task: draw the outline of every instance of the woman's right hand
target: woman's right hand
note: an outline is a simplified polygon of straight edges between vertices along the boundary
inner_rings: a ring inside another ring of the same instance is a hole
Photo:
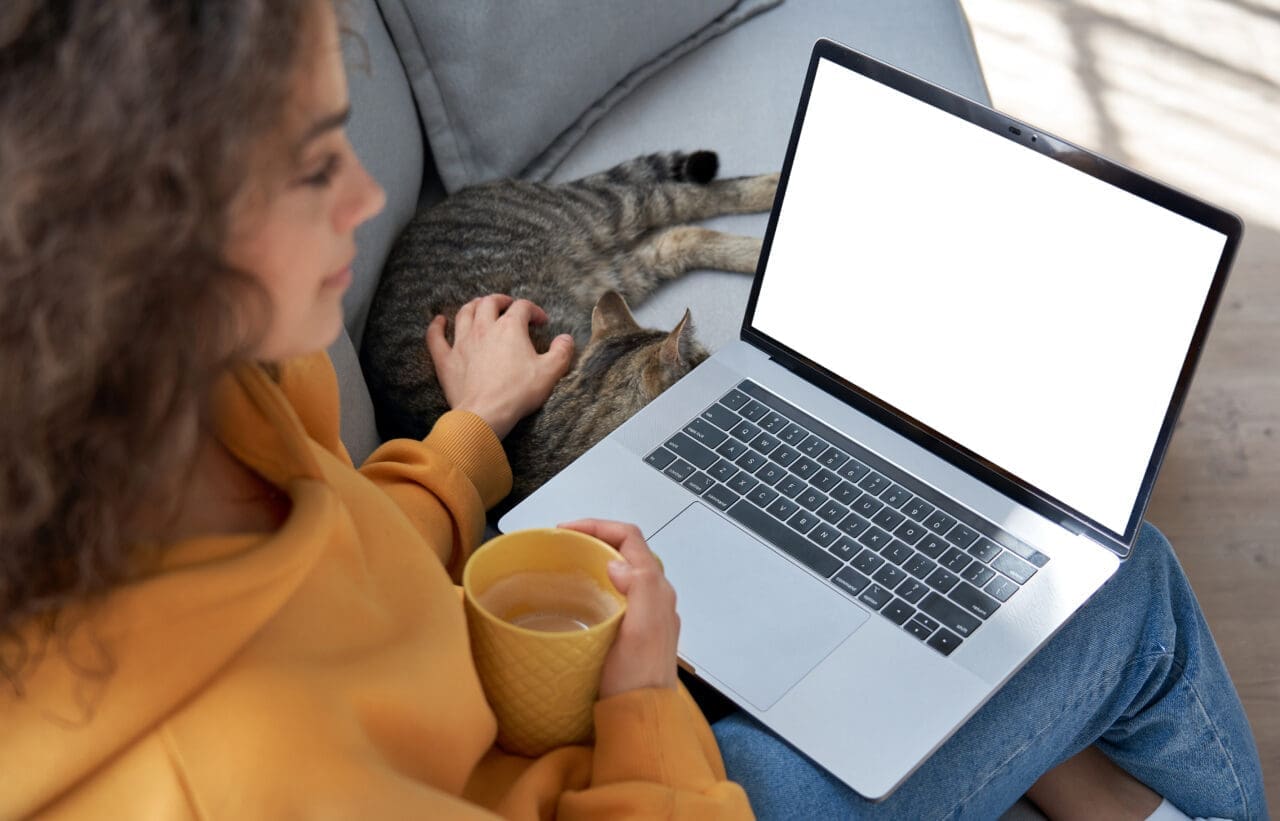
[[[627,598],[627,610],[619,627],[618,634],[604,664],[599,694],[600,699],[641,688],[675,688],[677,684],[677,667],[676,658],[680,621],[676,611],[676,595],[657,558],[651,551],[638,528],[633,525],[603,520],[588,519],[560,525],[601,539],[619,551],[622,560],[610,563],[609,574],[615,586]]]
[[[501,294],[494,294],[467,302],[456,314],[452,344],[445,337],[446,317],[436,316],[427,328],[426,342],[440,385],[451,408],[470,411],[483,418],[501,440],[520,419],[534,411],[546,401],[556,383],[571,367],[574,349],[572,337],[566,334],[555,337],[546,353],[538,354],[530,338],[528,327],[547,323],[548,318],[543,310],[531,302]]]

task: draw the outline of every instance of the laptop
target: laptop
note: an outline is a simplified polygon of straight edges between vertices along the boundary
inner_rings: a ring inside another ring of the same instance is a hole
[[[679,597],[681,664],[865,797],[885,798],[1031,657],[1112,574],[1130,552],[1243,229],[1236,217],[1022,122],[828,40],[814,46],[739,339],[723,348],[501,519],[504,532],[591,516],[635,522],[661,559]]]

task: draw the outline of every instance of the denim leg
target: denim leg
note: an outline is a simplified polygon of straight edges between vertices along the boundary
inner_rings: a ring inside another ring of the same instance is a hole
[[[1256,745],[1237,695],[1187,581],[1167,540],[1153,527],[1145,524],[1131,557],[1049,643],[888,799],[877,804],[864,800],[742,712],[714,724],[730,778],[742,784],[760,818],[996,818],[1048,770],[1092,744],[1187,814],[1238,819],[1268,818]]]

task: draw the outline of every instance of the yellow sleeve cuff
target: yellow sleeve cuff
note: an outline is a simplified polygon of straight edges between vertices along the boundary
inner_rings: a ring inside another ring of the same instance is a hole
[[[463,472],[476,488],[486,510],[492,507],[510,492],[513,480],[511,470],[500,440],[483,419],[468,411],[453,410],[446,413],[439,418],[424,442],[445,456]]]

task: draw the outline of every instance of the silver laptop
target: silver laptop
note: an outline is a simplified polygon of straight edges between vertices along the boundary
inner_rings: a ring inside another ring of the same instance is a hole
[[[1112,574],[1131,549],[1242,230],[1236,217],[924,80],[825,40],[815,44],[740,336],[501,519],[501,530],[545,526],[587,515],[638,523],[678,591],[681,663],[866,798],[887,796],[1023,665]]]

